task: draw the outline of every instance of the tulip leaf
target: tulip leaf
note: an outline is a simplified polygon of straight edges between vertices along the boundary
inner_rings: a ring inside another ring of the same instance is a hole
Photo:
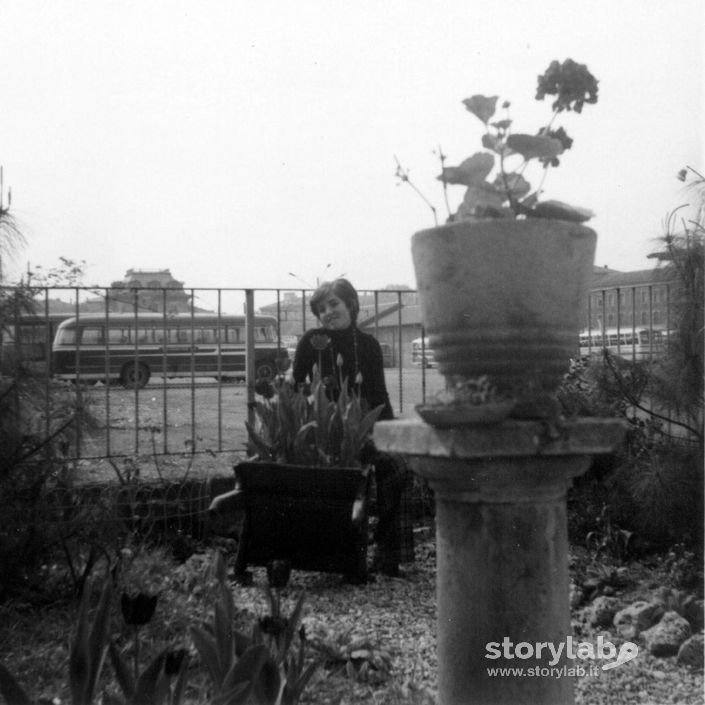
[[[69,682],[73,702],[83,705],[92,702],[96,685],[102,669],[107,651],[108,641],[108,630],[110,618],[110,608],[112,597],[111,580],[106,580],[104,584],[92,624],[89,623],[88,606],[91,585],[86,585],[81,601],[76,630],[69,657]]]
[[[222,687],[223,693],[242,683],[249,683],[252,688],[266,660],[269,656],[269,652],[266,646],[259,644],[250,648],[235,662],[231,666],[222,683]]]
[[[111,640],[109,644],[109,654],[113,669],[115,672],[116,678],[123,693],[128,700],[132,698],[135,691],[135,683],[130,669],[125,662],[120,653],[117,647]]]
[[[224,584],[227,580],[227,567],[222,551],[218,550],[216,553],[213,571],[214,577],[219,584]]]
[[[225,674],[221,672],[215,640],[207,631],[202,628],[192,626],[189,631],[195,647],[199,654],[201,663],[205,665],[208,669],[212,680],[216,683],[221,683]]]
[[[154,658],[143,672],[138,679],[131,705],[159,705],[164,698],[164,694],[163,688],[159,688],[167,649],[165,649]]]

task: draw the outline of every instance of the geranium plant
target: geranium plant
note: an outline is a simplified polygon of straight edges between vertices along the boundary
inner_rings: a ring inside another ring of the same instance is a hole
[[[497,118],[498,96],[474,95],[462,101],[466,108],[482,122],[485,128],[481,141],[485,151],[475,153],[457,166],[445,166],[445,154],[440,153],[442,172],[437,178],[442,181],[447,202],[447,185],[461,185],[467,187],[464,199],[455,213],[449,213],[449,222],[472,218],[523,217],[555,218],[576,222],[585,222],[593,215],[591,211],[556,201],[539,201],[542,185],[549,168],[559,166],[559,156],[572,146],[573,141],[562,127],[554,127],[555,118],[563,111],[581,113],[585,104],[596,103],[598,96],[598,82],[585,65],[567,58],[562,64],[554,60],[544,73],[538,77],[536,100],[542,100],[547,96],[555,96],[552,106],[552,115],[548,123],[534,134],[514,133],[509,101],[504,101],[499,105],[505,114]],[[524,175],[530,163],[541,166],[543,173],[538,186],[534,189]],[[410,180],[406,171],[398,163],[397,174],[401,181],[409,184],[431,205]]]

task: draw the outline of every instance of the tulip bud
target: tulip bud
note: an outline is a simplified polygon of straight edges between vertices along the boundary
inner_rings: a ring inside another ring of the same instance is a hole
[[[133,597],[124,592],[121,597],[121,609],[124,620],[128,625],[139,626],[146,624],[151,620],[157,605],[158,595],[151,596],[143,593],[139,593]]]

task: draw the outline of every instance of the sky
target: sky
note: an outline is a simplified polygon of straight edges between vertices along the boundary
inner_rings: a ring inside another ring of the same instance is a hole
[[[60,256],[87,263],[84,284],[104,286],[123,277],[127,269],[168,269],[189,287],[300,288],[344,273],[359,289],[415,284],[409,241],[415,231],[433,226],[432,212],[410,187],[395,178],[396,158],[446,219],[437,153],[439,146],[452,166],[479,150],[483,126],[460,102],[477,92],[510,100],[515,130],[533,133],[548,120],[551,104],[534,100],[536,79],[552,61],[570,58],[586,65],[599,81],[599,102],[558,121],[575,140],[544,184],[544,196],[593,210],[590,226],[598,232],[597,264],[625,271],[648,268],[667,213],[690,199],[675,175],[686,165],[705,171],[705,61],[702,38],[705,4],[700,0],[597,0],[487,1],[449,0],[321,1],[163,0],[3,0],[0,18],[0,161],[5,205],[11,187],[11,210],[27,244],[2,266],[6,282],[30,268],[58,266]],[[454,187],[453,206],[462,198],[462,187]]]

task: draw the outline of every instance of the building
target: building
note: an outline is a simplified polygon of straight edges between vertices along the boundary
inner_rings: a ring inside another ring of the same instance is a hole
[[[620,327],[668,327],[671,308],[672,275],[662,269],[652,269],[627,272],[596,268],[590,293],[588,314],[589,328],[594,329]]]
[[[128,269],[123,279],[112,282],[108,291],[108,307],[110,311],[123,312],[133,312],[136,306],[138,310],[172,313],[185,312],[191,311],[191,298],[184,289],[183,283],[174,279],[169,269],[150,270],[146,269]]]
[[[588,309],[585,327],[595,329],[620,326],[626,329],[633,327],[669,327],[670,301],[672,282],[666,270],[654,269],[625,272],[595,266],[588,302]],[[414,291],[412,300],[405,297],[401,307],[398,303],[386,306],[377,313],[371,312],[359,321],[360,328],[374,334],[381,343],[391,345],[395,360],[401,359],[403,367],[411,365],[411,341],[423,335],[420,308]]]

